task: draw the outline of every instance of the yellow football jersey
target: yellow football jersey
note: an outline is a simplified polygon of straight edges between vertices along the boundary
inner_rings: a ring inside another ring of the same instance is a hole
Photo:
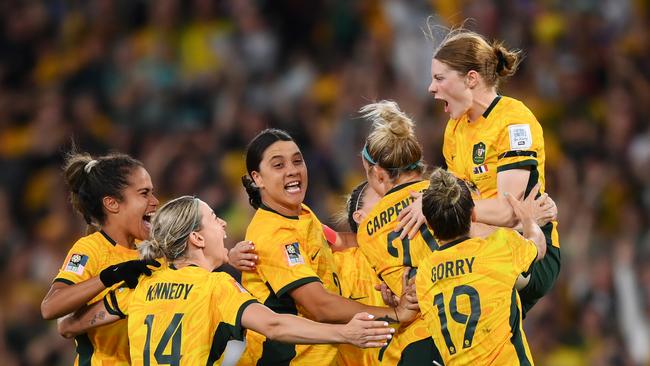
[[[382,299],[380,292],[374,289],[375,285],[380,283],[368,261],[359,248],[350,248],[343,251],[333,252],[340,283],[342,296],[359,302],[367,305],[376,306],[385,306]],[[362,365],[366,366],[379,365],[379,358],[378,360],[379,348],[374,348],[362,349],[352,345],[344,344],[338,345],[339,351],[339,355],[336,363],[340,366],[349,366]]]
[[[436,345],[440,352],[446,365],[493,365],[534,364],[522,327],[521,303],[514,285],[519,274],[528,270],[537,257],[537,250],[534,243],[526,239],[514,230],[501,228],[486,238],[464,238],[447,244],[429,255],[420,266],[415,280],[419,304]]]
[[[221,272],[215,273],[196,266],[189,266],[179,269],[167,268],[156,271],[149,277],[142,277],[137,287],[133,290],[123,287],[110,292],[105,298],[104,302],[109,313],[127,318],[128,323],[131,361],[133,365],[220,365],[226,343],[231,339],[243,340],[244,330],[241,323],[241,318],[245,308],[256,300],[228,274]]]
[[[497,96],[484,114],[475,121],[470,123],[466,114],[457,119],[449,120],[446,127],[443,145],[443,152],[448,169],[458,177],[472,183],[478,192],[478,199],[496,198],[498,192],[497,183],[497,173],[511,169],[528,168],[531,172],[525,195],[540,181],[540,193],[544,192],[545,178],[544,174],[545,158],[543,131],[540,124],[532,113],[521,101],[506,96]],[[560,247],[557,229],[557,223],[553,222],[544,232],[551,237],[553,246]]]
[[[72,285],[99,275],[102,270],[111,265],[138,258],[138,252],[134,249],[129,249],[117,244],[102,231],[80,238],[71,248],[64,263],[54,281]],[[105,364],[118,365],[130,365],[126,321],[121,320],[112,324],[94,329],[75,337],[77,355],[75,361],[75,365]],[[91,304],[102,299],[111,289],[106,289],[87,303]],[[117,288],[121,284],[117,284],[111,288]]]
[[[325,239],[321,223],[307,206],[303,205],[300,216],[284,216],[265,206],[258,209],[247,229],[246,239],[254,243],[258,258],[257,268],[255,272],[243,272],[242,283],[246,289],[262,303],[278,313],[292,314],[313,319],[304,308],[297,305],[289,295],[292,290],[308,283],[318,281],[322,283],[326,290],[341,295],[340,284],[331,250]],[[316,364],[324,366],[335,363],[337,348],[333,345],[294,345],[268,340],[259,333],[249,331],[246,338],[247,344],[239,364],[243,366],[259,364],[311,365]]]
[[[379,201],[368,215],[359,225],[357,236],[358,245],[379,278],[383,280],[394,293],[398,295],[402,293],[402,276],[405,267],[411,267],[417,270],[422,259],[427,257],[432,251],[437,250],[437,244],[431,232],[426,225],[422,226],[419,234],[412,240],[407,239],[399,240],[399,232],[393,232],[398,223],[397,218],[400,212],[414,201],[409,192],[421,191],[429,187],[429,181],[418,181],[400,185],[392,189]],[[402,355],[402,351],[410,345],[430,336],[429,332],[423,319],[419,318],[408,325],[397,330],[387,348],[379,353],[383,364],[393,365],[397,363]]]

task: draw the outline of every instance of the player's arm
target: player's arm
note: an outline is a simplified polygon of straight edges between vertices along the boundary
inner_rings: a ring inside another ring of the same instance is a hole
[[[147,267],[148,265],[159,267],[159,263],[155,261],[132,260],[110,266],[101,271],[99,275],[80,282],[75,284],[70,284],[58,281],[54,282],[43,300],[41,304],[41,312],[44,319],[49,320],[57,318],[70,313],[83,306],[89,301],[100,293],[105,289],[112,286],[117,283],[125,281],[128,286],[132,288],[137,284],[138,279],[141,274],[150,275],[152,270]]]
[[[356,233],[350,232],[337,232],[328,226],[324,224],[322,226],[325,237],[332,251],[342,251],[351,248],[358,247]]]
[[[528,197],[526,199],[520,200],[511,195],[507,195],[506,198],[514,213],[520,222],[522,227],[523,235],[525,238],[533,242],[537,248],[537,256],[536,260],[540,260],[545,256],[546,250],[546,239],[539,225],[536,223],[533,215],[535,202],[534,198],[538,192],[540,187],[539,182],[532,190]]]
[[[71,338],[75,336],[86,332],[91,329],[104,325],[110,324],[122,318],[118,315],[109,313],[107,309],[104,301],[99,301],[91,305],[83,307],[73,313],[67,315],[57,320],[57,327],[59,334],[66,338]]]
[[[394,308],[388,307],[369,306],[340,296],[327,291],[320,282],[311,282],[294,289],[289,294],[296,303],[304,307],[314,320],[321,322],[336,323],[344,323],[349,321],[356,314],[362,312],[366,312],[374,316],[379,319],[385,319],[391,322],[402,322],[407,323],[413,320],[417,314],[417,310],[410,310],[409,307],[413,307],[405,296],[401,297],[398,306]],[[403,277],[404,284],[403,288],[407,289],[406,276]]]
[[[41,311],[42,317],[46,320],[51,320],[70,313],[83,306],[89,301],[103,291],[106,287],[101,281],[98,275],[97,276],[73,285],[61,282],[54,282],[43,300],[41,304]]]
[[[530,170],[526,169],[511,169],[497,173],[497,184],[498,194],[496,198],[488,199],[475,200],[475,205],[476,221],[491,225],[503,227],[514,227],[517,223],[517,218],[511,206],[505,196],[505,192],[517,199],[522,199],[530,177]]]
[[[308,319],[286,314],[278,314],[261,304],[255,303],[246,307],[242,315],[242,326],[262,334],[272,340],[296,344],[349,343],[363,348],[370,347],[381,347],[386,345],[386,340],[390,339],[394,330],[388,327],[387,321],[376,321],[374,316],[364,313],[354,315],[350,321],[344,325],[318,323]]]

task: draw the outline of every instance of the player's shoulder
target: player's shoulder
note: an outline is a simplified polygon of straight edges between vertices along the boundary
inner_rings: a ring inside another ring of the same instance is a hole
[[[267,208],[259,208],[256,212],[247,229],[246,237],[256,237],[269,238],[279,234],[296,231],[297,225],[299,218],[298,216],[291,216],[283,215],[277,212]]]
[[[113,245],[105,236],[105,235],[98,231],[80,238],[75,242],[71,248],[71,251],[77,251],[85,253],[101,253],[109,251],[111,246]]]
[[[226,272],[211,272],[207,274],[209,280],[213,286],[218,287],[226,291],[231,291],[243,293],[249,293],[236,279]]]
[[[498,228],[485,239],[488,245],[493,245],[491,246],[502,244],[513,245],[521,241],[525,240],[521,234],[515,230],[510,228]]]
[[[533,126],[540,125],[537,119],[530,109],[520,100],[510,97],[502,96],[498,109],[501,118],[498,119],[499,123],[504,126],[515,124],[527,124]]]

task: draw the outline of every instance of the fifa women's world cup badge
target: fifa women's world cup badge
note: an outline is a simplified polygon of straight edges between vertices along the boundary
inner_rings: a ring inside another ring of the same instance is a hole
[[[72,254],[69,261],[65,267],[65,271],[72,272],[78,275],[83,274],[84,270],[89,258],[87,255],[79,254]]]
[[[304,264],[305,262],[303,257],[300,252],[299,243],[295,242],[290,244],[285,245],[285,252],[288,264],[291,266],[299,264]]]

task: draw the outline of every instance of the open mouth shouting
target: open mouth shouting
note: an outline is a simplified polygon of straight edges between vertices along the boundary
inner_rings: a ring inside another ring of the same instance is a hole
[[[299,181],[292,181],[284,185],[284,188],[287,193],[292,194],[296,194],[301,192],[301,182]]]
[[[152,229],[151,228],[151,220],[155,212],[156,211],[151,211],[142,216],[142,222],[144,227],[148,230]]]

